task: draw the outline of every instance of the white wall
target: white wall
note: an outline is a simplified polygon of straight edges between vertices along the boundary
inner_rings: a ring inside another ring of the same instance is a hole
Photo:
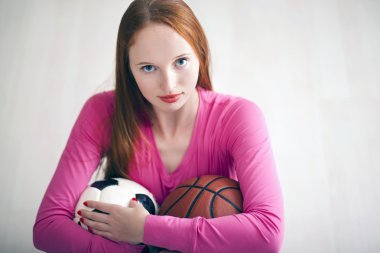
[[[266,115],[286,204],[286,232],[282,252],[378,252],[380,248],[380,215],[380,187],[378,183],[380,176],[380,49],[380,0],[309,0],[254,0],[226,1],[216,0],[188,1],[204,27],[212,48],[214,86],[217,91],[246,97],[258,103]],[[73,0],[69,1],[49,0],[0,0],[0,155],[1,167],[0,199],[1,207],[0,252],[36,252],[32,243],[32,227],[39,204],[60,157],[73,124],[84,102],[88,97],[112,84],[117,29],[122,15],[130,1]]]

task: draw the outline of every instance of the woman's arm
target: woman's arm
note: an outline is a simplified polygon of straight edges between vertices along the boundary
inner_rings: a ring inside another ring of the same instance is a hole
[[[243,99],[233,107],[223,123],[224,128],[223,136],[227,138],[225,143],[226,147],[233,159],[244,200],[243,207],[244,213],[211,219],[207,219],[199,217],[190,219],[179,218],[168,216],[158,216],[148,215],[145,225],[144,243],[183,252],[278,252],[282,244],[284,225],[283,203],[281,190],[272,153],[268,134],[264,118],[260,110],[255,104]]]
[[[141,246],[134,246],[127,243],[117,243],[91,233],[85,230],[73,221],[75,207],[82,191],[86,188],[89,181],[98,164],[107,139],[105,134],[109,126],[110,114],[109,105],[104,101],[109,101],[109,94],[103,93],[94,96],[87,101],[82,110],[73,128],[54,175],[46,191],[39,209],[34,226],[33,233],[33,240],[36,248],[47,252],[141,252]]]

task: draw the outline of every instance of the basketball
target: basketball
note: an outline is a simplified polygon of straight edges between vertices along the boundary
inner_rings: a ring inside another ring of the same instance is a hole
[[[168,215],[183,218],[191,218],[199,216],[207,218],[214,218],[234,214],[242,213],[243,206],[243,197],[241,192],[239,183],[232,179],[226,177],[213,175],[207,175],[187,180],[177,187],[166,197],[161,206],[159,211],[159,215]]]

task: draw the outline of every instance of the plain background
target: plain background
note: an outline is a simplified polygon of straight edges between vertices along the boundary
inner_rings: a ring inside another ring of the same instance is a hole
[[[211,47],[213,82],[216,91],[244,97],[256,102],[265,113],[285,200],[286,229],[282,252],[380,252],[380,187],[378,182],[380,178],[380,60],[380,0],[251,0],[229,1],[213,0],[201,1],[188,1],[205,29]],[[35,252],[32,241],[32,228],[40,202],[57,164],[77,115],[88,97],[105,89],[112,88],[116,38],[119,22],[130,1],[70,0],[0,0],[0,154],[1,166],[0,200],[1,206],[0,252]]]

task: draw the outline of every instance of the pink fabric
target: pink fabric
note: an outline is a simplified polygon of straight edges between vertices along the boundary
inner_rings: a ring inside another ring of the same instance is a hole
[[[225,95],[198,88],[200,100],[194,131],[189,146],[181,163],[173,173],[168,173],[163,164],[154,141],[151,126],[146,125],[140,127],[152,145],[141,143],[130,169],[130,175],[133,180],[143,185],[155,195],[157,202],[161,204],[170,191],[186,179],[208,174],[226,176],[239,181],[244,200],[243,206],[244,212],[240,214],[211,219],[197,218],[188,219],[165,216],[149,215],[144,226],[144,244],[185,252],[279,252],[282,243],[284,226],[283,199],[264,118],[260,110],[254,103],[242,98]],[[111,123],[110,119],[114,109],[114,92],[110,91],[95,95],[86,102],[73,128],[55,173],[47,189],[36,218],[33,237],[36,248],[50,252],[141,252],[143,246],[131,245],[127,243],[117,243],[89,233],[72,221],[75,207],[81,193],[85,188],[103,153],[108,147]]]

